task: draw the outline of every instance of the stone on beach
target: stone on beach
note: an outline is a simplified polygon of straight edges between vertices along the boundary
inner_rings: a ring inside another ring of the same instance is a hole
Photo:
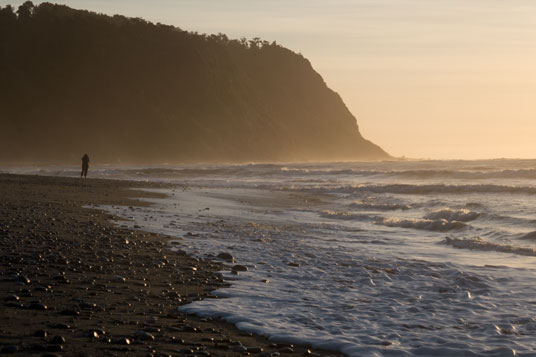
[[[19,301],[20,299],[20,297],[14,294],[8,294],[6,298],[6,301]]]
[[[232,267],[232,271],[239,272],[243,272],[248,271],[248,268],[246,266],[242,265],[235,265]]]
[[[53,344],[62,344],[66,343],[66,339],[63,336],[57,335],[53,337],[50,342]]]
[[[113,277],[112,275],[112,281],[117,282],[125,282],[126,280],[126,278],[118,275],[114,275]]]
[[[126,345],[130,345],[131,342],[130,339],[124,337],[120,337],[112,340],[112,343],[115,344]]]
[[[23,275],[18,275],[15,279],[15,281],[25,284],[30,284],[30,282],[31,282],[29,278]]]
[[[140,331],[136,331],[134,336],[136,340],[147,341],[151,341],[155,339],[155,337],[151,334],[147,332],[139,330]]]
[[[234,257],[230,254],[226,252],[222,252],[218,254],[217,257],[231,263],[234,263],[235,261]]]
[[[31,303],[28,308],[32,310],[36,310],[43,311],[47,310],[49,308],[47,306],[41,303],[35,302],[33,303]]]
[[[259,347],[248,347],[247,350],[247,352],[254,354],[258,354],[263,352],[263,349]]]
[[[80,315],[80,312],[76,310],[69,309],[65,309],[60,312],[61,315],[72,316],[76,316]]]
[[[38,337],[43,337],[43,338],[47,337],[48,333],[46,330],[38,330],[34,332],[33,336]]]

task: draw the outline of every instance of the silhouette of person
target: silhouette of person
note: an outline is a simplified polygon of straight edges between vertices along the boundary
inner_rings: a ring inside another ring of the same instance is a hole
[[[84,154],[84,155],[81,160],[82,160],[82,166],[81,179],[82,177],[86,178],[89,166],[89,164],[90,160],[88,155],[86,154]]]

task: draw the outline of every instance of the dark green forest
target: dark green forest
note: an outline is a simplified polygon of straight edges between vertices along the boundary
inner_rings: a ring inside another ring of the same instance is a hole
[[[223,34],[209,35],[188,32],[172,26],[151,23],[139,18],[105,15],[48,3],[35,6],[28,1],[16,9],[10,6],[0,8],[0,162],[77,162],[86,151],[94,162],[152,163],[175,162],[255,162],[385,159],[389,157],[383,150],[362,137],[355,120],[337,93],[329,89],[307,59],[277,44],[255,39],[232,40]]]

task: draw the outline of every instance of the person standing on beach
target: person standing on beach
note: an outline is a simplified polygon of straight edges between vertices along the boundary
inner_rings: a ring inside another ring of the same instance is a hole
[[[82,160],[82,166],[81,179],[82,177],[86,178],[89,166],[89,164],[90,160],[88,155],[86,154],[84,154],[84,155],[81,160]]]

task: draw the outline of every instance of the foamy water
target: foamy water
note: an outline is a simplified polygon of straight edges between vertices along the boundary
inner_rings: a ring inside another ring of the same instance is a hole
[[[172,182],[181,186],[157,191],[167,193],[166,199],[154,199],[151,207],[107,207],[113,212],[130,219],[122,224],[181,238],[180,248],[198,256],[213,257],[222,252],[228,252],[249,269],[237,276],[227,271],[223,274],[233,285],[216,293],[225,299],[210,299],[181,307],[184,311],[206,316],[218,316],[236,324],[239,328],[267,336],[275,340],[309,344],[358,356],[536,356],[536,194],[536,161],[497,160],[483,161],[275,165],[90,168],[91,176]],[[79,171],[59,167],[40,169],[42,174],[77,175]],[[25,173],[36,173],[30,167]]]

